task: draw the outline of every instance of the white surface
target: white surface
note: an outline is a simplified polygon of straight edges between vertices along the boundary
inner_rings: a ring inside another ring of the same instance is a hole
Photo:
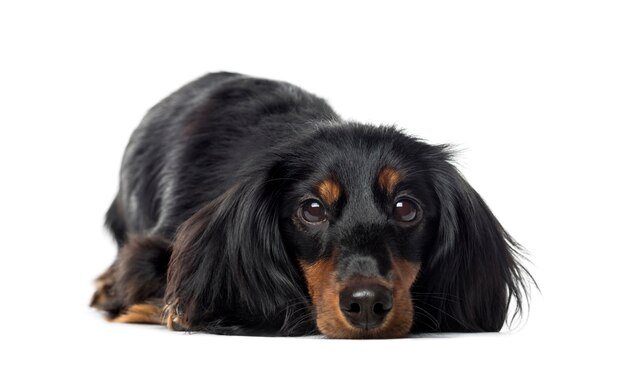
[[[431,2],[419,5],[317,2],[304,6],[292,2],[228,2],[227,6],[185,2],[39,2],[23,1],[0,4],[0,134],[2,251],[0,268],[2,321],[1,364],[61,361],[71,363],[216,363],[224,361],[321,364],[326,361],[379,364],[440,362],[489,363],[572,362],[623,363],[624,255],[624,131],[626,116],[626,14],[622,1]],[[544,294],[534,292],[528,324],[511,334],[462,335],[377,341],[228,337],[174,333],[158,327],[108,324],[87,307],[93,280],[114,258],[114,245],[102,227],[103,215],[116,191],[120,159],[129,136],[147,108],[187,81],[215,70],[228,70],[290,81],[326,98],[342,116],[379,123],[395,123],[433,143],[454,142],[464,151],[459,159],[465,176],[482,195],[505,226],[532,254],[532,270]]]

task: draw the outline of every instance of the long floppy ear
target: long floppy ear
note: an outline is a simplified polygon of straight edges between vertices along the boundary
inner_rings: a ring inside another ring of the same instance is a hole
[[[439,224],[436,235],[436,241],[424,263],[422,272],[414,290],[416,308],[415,331],[469,332],[482,331],[499,331],[506,321],[511,301],[515,306],[514,317],[521,313],[528,296],[529,283],[534,281],[526,269],[520,264],[522,249],[503,228],[481,197],[466,181],[453,165],[446,161],[436,168],[433,177],[433,187],[440,205]]]
[[[288,255],[281,238],[278,215],[279,188],[271,183],[280,179],[272,178],[272,168],[257,167],[222,195],[202,208],[184,223],[177,234],[169,267],[165,300],[167,320],[170,328],[209,331],[214,333],[235,334],[270,328],[279,334],[288,335],[310,330],[305,320],[296,316],[307,312],[301,309],[306,305],[306,293],[301,286],[298,272]]]

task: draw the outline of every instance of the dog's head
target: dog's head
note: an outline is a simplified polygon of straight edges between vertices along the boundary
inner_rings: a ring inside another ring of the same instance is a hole
[[[450,155],[445,147],[429,145],[390,128],[343,124],[324,127],[309,135],[252,158],[230,189],[192,216],[179,230],[169,270],[166,300],[171,324],[192,329],[257,328],[261,331],[271,329],[282,334],[300,334],[314,327],[329,337],[346,338],[401,337],[413,331],[498,331],[505,321],[511,299],[520,309],[526,290],[524,280],[525,270],[516,259],[518,246],[505,232],[478,194],[472,189],[449,161]]]

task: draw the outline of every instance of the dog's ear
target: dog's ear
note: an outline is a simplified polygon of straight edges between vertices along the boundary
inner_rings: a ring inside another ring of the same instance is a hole
[[[274,186],[274,182],[279,181],[277,163],[267,167],[257,166],[231,188],[198,211],[182,225],[178,232],[169,266],[165,302],[169,325],[174,328],[206,330],[216,333],[237,333],[242,330],[254,331],[254,327],[274,329],[284,334],[290,334],[301,329],[303,323],[294,313],[305,313],[298,305],[306,305],[306,295],[300,284],[299,274],[290,259],[281,238],[278,215],[280,186]]]
[[[500,331],[507,318],[511,302],[515,305],[514,317],[520,313],[527,298],[529,283],[533,279],[521,264],[522,249],[503,228],[481,197],[467,182],[453,165],[444,157],[432,176],[433,189],[439,202],[439,219],[435,242],[425,260],[420,278],[413,289],[416,302],[415,331],[454,331],[459,332]]]

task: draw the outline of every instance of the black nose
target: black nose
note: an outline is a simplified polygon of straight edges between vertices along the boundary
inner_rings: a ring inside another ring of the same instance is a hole
[[[346,287],[340,294],[340,307],[343,313],[350,323],[356,327],[364,329],[371,329],[379,326],[392,308],[393,302],[392,294],[391,290],[376,284],[359,284]]]

